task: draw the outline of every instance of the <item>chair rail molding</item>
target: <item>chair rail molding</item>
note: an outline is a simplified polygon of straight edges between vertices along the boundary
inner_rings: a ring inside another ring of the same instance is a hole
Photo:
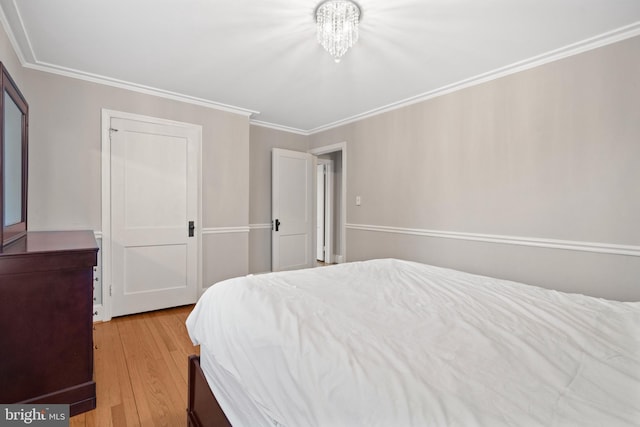
[[[206,227],[201,229],[201,234],[205,235],[212,234],[219,234],[242,233],[248,233],[250,230],[250,226],[227,226],[225,227]]]
[[[268,229],[270,230],[272,228],[272,224],[270,223],[260,223],[258,224],[250,224],[249,227],[251,230]]]
[[[346,229],[376,232],[380,232],[437,238],[454,239],[472,241],[525,246],[587,252],[631,256],[640,257],[640,246],[566,240],[515,236],[460,232],[434,230],[373,225],[357,224],[346,224]]]

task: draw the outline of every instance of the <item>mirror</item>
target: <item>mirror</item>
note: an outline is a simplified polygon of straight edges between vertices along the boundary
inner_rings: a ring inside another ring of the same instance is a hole
[[[26,234],[27,204],[27,152],[28,130],[28,106],[24,98],[2,64],[1,62],[2,76],[1,82],[2,96],[0,100],[0,194],[0,220],[2,224],[1,243],[0,248],[18,239]]]
[[[3,158],[4,164],[4,177],[3,181],[4,185],[4,226],[13,225],[22,221],[22,134],[21,130],[22,126],[22,114],[18,107],[6,91],[4,94],[4,136]]]

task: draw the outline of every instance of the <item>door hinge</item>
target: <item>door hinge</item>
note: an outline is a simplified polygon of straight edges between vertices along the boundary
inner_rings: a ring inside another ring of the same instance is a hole
[[[109,289],[109,296],[112,296],[112,287],[110,284]]]

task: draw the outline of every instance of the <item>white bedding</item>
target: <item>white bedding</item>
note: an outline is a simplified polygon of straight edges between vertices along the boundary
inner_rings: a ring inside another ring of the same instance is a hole
[[[220,282],[206,291],[187,320],[189,334],[230,382],[235,393],[242,393],[261,416],[240,418],[234,415],[228,417],[235,426],[281,425],[286,427],[459,426],[640,426],[640,303],[624,303],[558,292],[406,261],[386,259],[281,273],[250,276]],[[234,412],[232,399],[222,398],[219,403],[228,415]],[[208,378],[209,382],[225,383],[223,378]]]

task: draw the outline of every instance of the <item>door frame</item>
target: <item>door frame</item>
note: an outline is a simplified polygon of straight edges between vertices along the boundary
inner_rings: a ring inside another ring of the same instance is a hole
[[[197,238],[196,250],[197,266],[196,291],[199,296],[202,292],[202,220],[202,126],[194,124],[107,109],[103,108],[101,112],[101,185],[102,212],[101,225],[102,245],[101,249],[102,273],[102,287],[103,321],[109,321],[112,317],[112,299],[111,295],[112,279],[112,267],[111,244],[112,240],[111,227],[111,150],[110,127],[111,119],[116,118],[141,121],[161,125],[167,125],[192,129],[197,136],[196,161],[196,169],[197,183],[196,194],[197,200],[195,237]]]
[[[333,160],[317,158],[316,167],[322,165],[324,173],[323,178],[323,185],[324,189],[323,194],[323,204],[324,210],[323,214],[324,220],[323,231],[324,249],[324,263],[329,264],[333,263],[333,200],[333,183],[334,179],[333,174]],[[316,218],[319,210],[318,206],[316,206]],[[318,196],[316,193],[316,200],[319,200]],[[316,182],[316,190],[318,186]],[[316,249],[318,246],[316,241],[316,243]]]
[[[341,171],[342,175],[341,182],[341,204],[339,213],[340,223],[339,227],[340,231],[340,247],[333,250],[337,252],[338,248],[341,256],[336,256],[332,252],[331,257],[332,262],[341,263],[347,262],[346,220],[347,216],[347,141],[319,147],[307,151],[315,156],[337,152],[342,152],[342,167]]]

